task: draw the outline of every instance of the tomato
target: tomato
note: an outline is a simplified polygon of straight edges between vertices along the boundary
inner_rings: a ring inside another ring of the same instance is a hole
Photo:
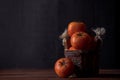
[[[81,31],[85,32],[86,30],[86,24],[84,22],[80,22],[75,21],[71,22],[68,24],[68,35],[71,37],[73,33]]]
[[[91,39],[90,35],[85,32],[75,32],[71,37],[71,43],[72,47],[76,48],[74,49],[78,49],[82,50],[86,49],[86,48],[90,42],[91,40]]]
[[[54,68],[57,75],[62,78],[65,78],[72,74],[74,70],[74,65],[72,61],[70,60],[72,59],[66,58],[61,58],[57,60],[55,64],[55,67]]]

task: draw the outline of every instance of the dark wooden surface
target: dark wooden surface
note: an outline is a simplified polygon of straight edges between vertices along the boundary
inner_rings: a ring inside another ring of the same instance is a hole
[[[98,76],[92,77],[77,78],[60,78],[55,74],[54,70],[50,69],[52,70],[48,69],[48,70],[32,69],[17,69],[11,70],[13,69],[9,70],[11,69],[7,70],[2,70],[4,69],[0,70],[0,80],[97,80],[95,79],[100,80],[98,79],[103,80],[120,80],[120,70],[116,69],[111,69],[113,70],[107,69],[100,69],[99,74]]]

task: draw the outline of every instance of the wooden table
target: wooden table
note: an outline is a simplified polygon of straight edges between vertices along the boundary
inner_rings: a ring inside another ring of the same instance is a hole
[[[0,80],[120,80],[120,70],[116,70],[104,69],[100,69],[99,74],[99,75],[95,77],[91,77],[77,78],[60,78],[55,74],[54,70],[49,70],[51,69],[47,70],[32,69],[21,69],[7,70],[2,70],[4,69],[0,70]]]

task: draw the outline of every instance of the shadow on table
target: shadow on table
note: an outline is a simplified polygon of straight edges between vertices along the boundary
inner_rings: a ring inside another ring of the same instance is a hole
[[[100,74],[97,76],[95,77],[106,78],[120,78],[120,74]]]
[[[120,74],[98,74],[100,75],[88,76],[82,76],[82,78],[87,78],[85,77],[91,78],[89,77],[94,78],[92,77],[97,78],[120,78]]]

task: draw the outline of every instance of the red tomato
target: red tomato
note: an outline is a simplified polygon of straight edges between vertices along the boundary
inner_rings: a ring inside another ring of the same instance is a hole
[[[74,34],[73,33],[81,31],[85,32],[86,31],[86,27],[85,23],[81,22],[73,21],[74,22],[70,22],[68,25],[68,34],[70,37]]]
[[[91,39],[91,37],[89,36],[90,35],[85,32],[76,32],[72,35],[71,39],[71,43],[72,47],[74,47],[76,49],[84,50],[88,45],[90,43]]]
[[[60,58],[60,59],[56,61],[55,66],[54,68],[57,75],[62,78],[65,78],[72,74],[74,70],[74,65],[72,61],[70,60],[72,59],[66,58]]]

